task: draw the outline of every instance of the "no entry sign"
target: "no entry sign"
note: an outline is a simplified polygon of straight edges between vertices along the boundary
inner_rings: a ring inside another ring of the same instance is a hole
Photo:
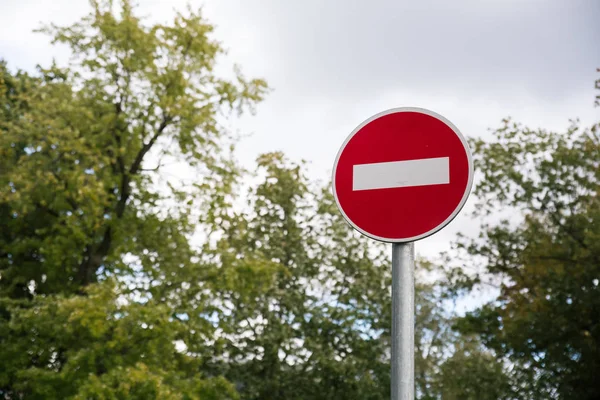
[[[355,129],[344,142],[336,158],[333,173],[333,191],[337,204],[346,220],[360,232],[374,239],[387,242],[409,242],[424,238],[440,230],[456,216],[467,200],[473,181],[473,166],[470,151],[465,139],[455,126],[443,117],[431,111],[418,108],[397,108],[382,112],[366,120]]]

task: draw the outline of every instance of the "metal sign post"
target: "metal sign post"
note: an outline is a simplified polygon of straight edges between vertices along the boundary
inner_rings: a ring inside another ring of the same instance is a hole
[[[414,243],[392,243],[392,300],[391,365],[392,369],[391,378],[391,400],[414,400],[414,314],[415,310],[414,293]]]
[[[332,180],[333,194],[341,214],[351,226],[364,235],[379,241],[392,243],[392,272],[391,395],[392,400],[414,400],[414,347],[415,308],[414,287],[414,241],[425,238],[437,232],[453,220],[464,206],[472,186],[474,169],[470,150],[467,141],[452,123],[437,113],[422,108],[404,107],[388,110],[372,116],[353,130],[342,145],[335,159]]]

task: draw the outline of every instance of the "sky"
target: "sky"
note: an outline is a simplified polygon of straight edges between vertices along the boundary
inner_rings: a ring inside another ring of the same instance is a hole
[[[584,123],[596,122],[600,108],[594,108],[594,82],[600,75],[595,69],[600,66],[600,24],[600,2],[596,0],[558,1],[482,0],[443,1],[356,0],[190,0],[139,0],[140,12],[151,21],[165,21],[178,9],[203,7],[205,17],[217,26],[214,35],[229,50],[220,67],[230,69],[232,62],[239,64],[248,77],[265,77],[273,90],[254,115],[231,121],[232,128],[248,137],[239,142],[238,157],[249,168],[260,153],[282,150],[294,161],[307,160],[310,178],[328,182],[338,148],[354,128],[373,114],[394,107],[423,107],[441,114],[459,128],[464,135],[490,137],[489,129],[499,126],[502,119],[509,116],[532,127],[562,130],[576,117]],[[43,22],[72,23],[89,10],[86,0],[0,0],[0,57],[7,60],[11,68],[33,70],[36,64],[48,65],[55,56],[60,62],[68,58],[67,49],[50,46],[48,37],[31,32]],[[444,230],[417,243],[417,253],[430,257],[448,248],[457,231],[476,234],[478,224],[468,216],[475,199],[470,199],[462,213]]]

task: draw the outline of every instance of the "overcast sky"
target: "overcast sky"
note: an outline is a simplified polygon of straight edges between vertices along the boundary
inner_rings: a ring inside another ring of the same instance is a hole
[[[354,127],[373,114],[392,107],[413,106],[428,108],[448,118],[467,136],[487,135],[487,129],[498,126],[501,119],[510,116],[531,126],[558,129],[566,127],[570,118],[580,118],[585,124],[596,120],[599,110],[593,107],[596,67],[600,67],[600,0],[569,1],[471,0],[460,1],[340,0],[215,0],[193,1],[139,0],[141,12],[152,20],[163,20],[171,16],[174,8],[183,9],[188,2],[194,7],[203,6],[206,17],[217,26],[215,36],[230,50],[224,63],[238,62],[247,76],[265,77],[274,90],[259,108],[256,116],[235,121],[234,125],[241,133],[253,133],[240,144],[239,157],[249,167],[260,152],[281,150],[294,160],[306,159],[310,164],[310,175],[316,179],[328,180],[337,149]],[[86,0],[0,0],[0,58],[5,58],[11,67],[32,70],[37,62],[47,66],[54,56],[63,61],[67,54],[65,50],[51,47],[46,36],[30,32],[42,22],[71,23],[88,10]],[[472,232],[476,224],[463,213],[448,228],[417,245],[420,253],[431,255],[446,248],[456,231]]]

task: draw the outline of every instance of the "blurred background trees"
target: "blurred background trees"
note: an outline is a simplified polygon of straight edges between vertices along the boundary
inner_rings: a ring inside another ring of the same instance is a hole
[[[486,345],[498,354],[523,368],[521,382],[531,380],[537,389],[551,398],[595,399],[600,393],[600,384],[596,378],[600,367],[600,200],[598,196],[600,185],[600,132],[597,124],[588,128],[582,127],[575,121],[566,133],[553,133],[542,129],[533,130],[508,120],[496,131],[493,142],[473,141],[476,158],[476,167],[484,176],[475,193],[480,200],[478,213],[482,215],[500,208],[509,210],[523,218],[519,223],[509,219],[485,226],[481,237],[469,243],[462,243],[468,252],[482,260],[480,275],[474,279],[493,281],[498,287],[500,293],[494,301],[467,315],[459,323],[460,331],[479,334]]]
[[[389,399],[390,274],[388,249],[358,236],[340,217],[328,187],[306,178],[304,166],[276,152],[259,156],[255,172],[241,169],[231,152],[236,143],[221,123],[232,112],[249,112],[269,91],[263,79],[246,79],[237,68],[231,81],[216,76],[213,66],[222,48],[211,36],[212,26],[192,9],[180,14],[168,25],[145,25],[127,0],[115,8],[112,2],[92,2],[91,14],[74,26],[43,28],[57,42],[69,45],[74,56],[67,68],[54,65],[32,74],[11,71],[3,61],[0,68],[0,399]],[[481,238],[458,240],[458,250],[468,254],[466,264],[420,260],[417,273],[416,346],[417,394],[420,399],[595,399],[598,393],[600,322],[600,205],[598,197],[600,138],[596,125],[588,129],[575,123],[566,134],[532,130],[507,120],[490,141],[471,140],[477,169],[481,175],[476,188],[478,219],[509,209],[510,219],[482,224]],[[482,285],[494,285],[498,297],[462,316],[453,311],[455,302]],[[167,162],[177,162],[195,176],[191,184],[177,184],[164,175]]]

